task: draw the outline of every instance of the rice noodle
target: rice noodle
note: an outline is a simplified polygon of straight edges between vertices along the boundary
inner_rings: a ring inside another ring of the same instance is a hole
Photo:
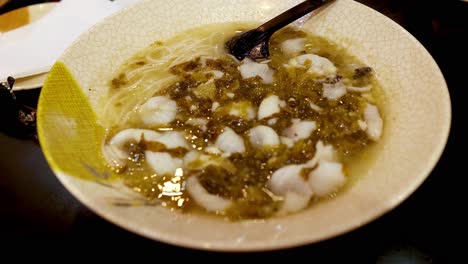
[[[224,48],[217,44],[220,38],[223,38],[223,34],[218,32],[211,32],[210,34],[182,38],[163,44],[154,44],[144,50],[123,66],[114,76],[124,73],[127,82],[116,89],[109,88],[109,94],[103,104],[102,108],[98,111],[99,121],[104,127],[114,127],[126,122],[131,117],[132,111],[137,110],[139,106],[158,91],[164,88],[168,85],[177,81],[177,77],[169,73],[169,69],[174,66],[193,59],[200,56],[215,57],[222,55],[224,52]],[[133,66],[143,64],[139,67]]]

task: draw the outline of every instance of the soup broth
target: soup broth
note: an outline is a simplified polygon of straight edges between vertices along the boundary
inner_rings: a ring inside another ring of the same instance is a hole
[[[349,180],[347,172],[359,156],[381,138],[383,122],[379,111],[381,90],[372,69],[330,41],[293,27],[284,28],[273,35],[270,41],[270,57],[264,61],[238,60],[226,53],[224,43],[236,33],[254,27],[246,24],[229,23],[190,30],[163,42],[155,42],[122,65],[108,85],[108,94],[104,100],[100,121],[109,131],[102,145],[105,160],[127,186],[148,199],[173,209],[188,211],[198,208],[216,214],[225,215],[232,219],[263,218],[297,212],[322,199],[335,196]]]

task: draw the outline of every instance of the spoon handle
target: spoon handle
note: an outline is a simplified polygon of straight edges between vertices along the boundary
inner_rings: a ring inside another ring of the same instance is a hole
[[[258,27],[256,30],[260,33],[270,36],[275,32],[280,29],[291,23],[301,17],[309,13],[325,4],[326,4],[335,0],[309,0],[301,3],[286,11],[265,23]]]
[[[301,3],[286,11],[258,27],[252,30],[247,31],[239,35],[235,36],[226,42],[226,46],[230,53],[239,60],[243,59],[247,56],[253,59],[258,59],[265,58],[269,56],[268,42],[270,37],[278,30],[296,20],[318,8],[335,0],[309,0]]]

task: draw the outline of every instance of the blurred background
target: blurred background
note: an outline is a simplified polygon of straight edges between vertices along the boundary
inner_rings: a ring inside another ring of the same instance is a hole
[[[466,129],[464,124],[466,109],[467,71],[468,51],[468,2],[459,0],[438,0],[433,1],[413,0],[359,0],[364,4],[381,12],[405,28],[421,42],[432,55],[441,69],[448,84],[452,102],[452,128],[447,146],[439,162],[429,177],[418,190],[397,208],[370,224],[342,236],[312,245],[286,250],[265,253],[245,254],[230,254],[212,253],[179,248],[151,241],[123,230],[105,221],[90,211],[69,194],[57,180],[46,163],[39,146],[34,140],[21,137],[13,131],[2,130],[0,134],[0,233],[8,248],[19,248],[31,250],[56,249],[73,253],[78,248],[87,252],[111,250],[116,253],[158,258],[167,257],[177,258],[182,255],[223,259],[227,256],[234,259],[258,257],[267,258],[307,256],[310,261],[332,263],[336,262],[381,263],[453,263],[466,258],[458,240],[464,241],[465,223],[461,215],[466,207],[460,182],[466,175],[465,166],[457,161],[460,151],[464,151]],[[0,0],[0,15],[27,5],[52,1],[28,0]],[[41,89],[16,92],[17,101],[34,108]],[[2,128],[10,127],[4,119],[5,113],[0,113]]]

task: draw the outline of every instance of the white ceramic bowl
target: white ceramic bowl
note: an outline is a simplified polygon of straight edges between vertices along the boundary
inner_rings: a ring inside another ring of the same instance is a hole
[[[163,40],[186,29],[201,25],[229,21],[265,21],[300,2],[296,0],[247,0],[229,1],[207,0],[192,1],[178,0],[167,1],[145,0],[106,19],[81,36],[61,57],[50,73],[40,97],[38,116],[38,129],[40,142],[50,166],[67,189],[86,205],[104,218],[124,228],[147,237],[172,244],[194,248],[228,251],[249,251],[277,249],[312,243],[339,235],[364,225],[392,209],[410,195],[427,177],[437,162],[445,146],[450,127],[451,115],[449,94],[442,74],[431,56],[415,38],[391,20],[372,9],[350,0],[339,0],[315,15],[304,25],[304,29],[338,43],[365,63],[373,67],[385,91],[384,113],[385,127],[377,157],[368,170],[354,185],[335,198],[299,213],[285,217],[260,220],[232,222],[213,217],[176,213],[156,206],[115,206],[115,201],[127,205],[139,200],[117,187],[106,187],[106,170],[98,160],[102,128],[96,125],[93,111],[96,107],[101,90],[93,89],[96,82],[110,79],[112,74],[126,59],[156,40]]]

